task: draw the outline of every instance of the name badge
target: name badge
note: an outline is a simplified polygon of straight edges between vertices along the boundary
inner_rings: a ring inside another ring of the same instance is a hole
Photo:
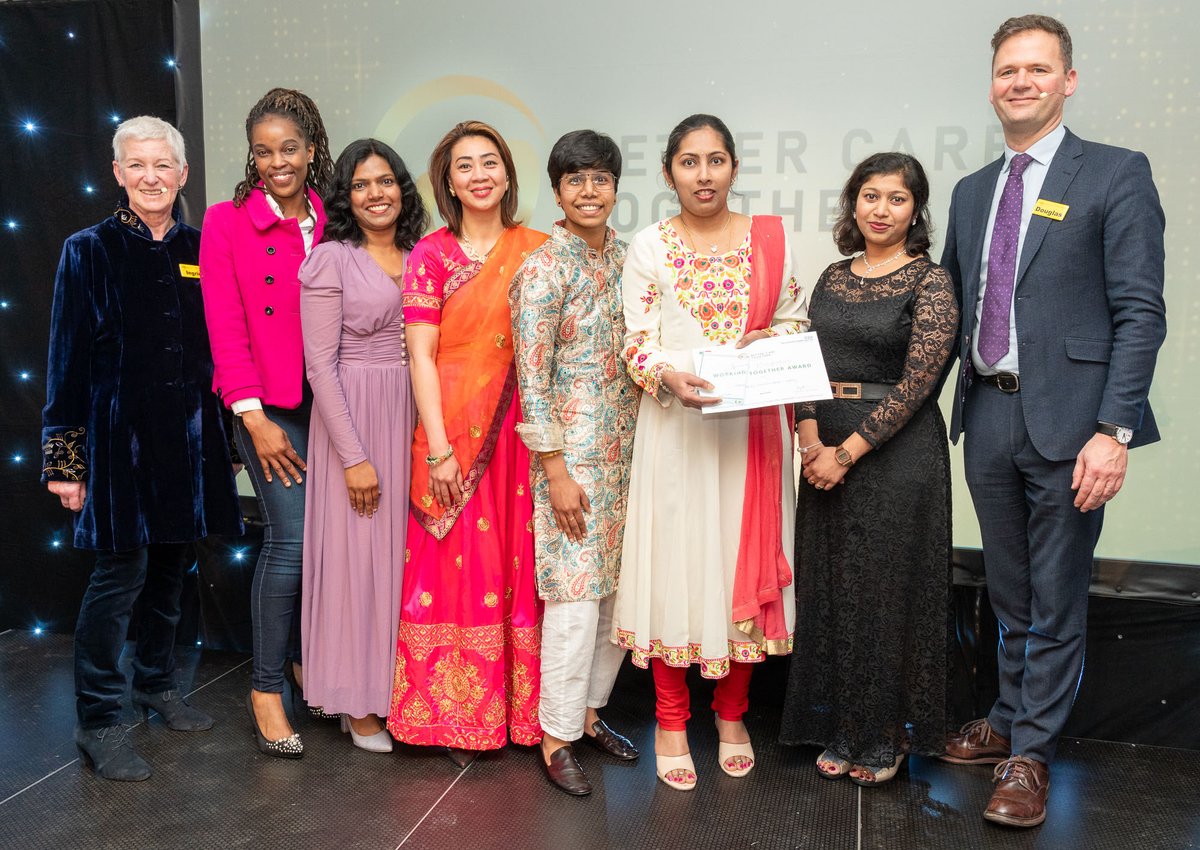
[[[1032,214],[1042,216],[1057,221],[1063,221],[1070,206],[1068,205],[1039,199],[1036,203]]]
[[[185,278],[198,279],[200,278],[200,265],[179,263],[179,267],[180,275]]]

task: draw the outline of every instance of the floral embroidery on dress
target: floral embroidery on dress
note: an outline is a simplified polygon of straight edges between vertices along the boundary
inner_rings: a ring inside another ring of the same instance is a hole
[[[658,658],[671,667],[685,667],[695,663],[700,666],[701,677],[710,679],[721,678],[728,674],[730,662],[749,663],[758,663],[768,658],[768,651],[753,641],[728,641],[728,655],[708,659],[701,654],[701,645],[689,642],[686,646],[668,646],[658,639],[652,639],[647,647],[639,646],[634,632],[622,629],[617,629],[617,645],[630,651],[630,659],[637,666],[644,669],[648,667],[651,659]],[[789,633],[786,644],[786,651],[771,654],[789,654],[793,647],[793,634]]]
[[[659,224],[660,234],[666,246],[666,264],[674,276],[674,290],[679,303],[692,314],[708,339],[717,344],[732,343],[742,336],[750,294],[749,274],[753,262],[749,232],[741,245],[722,256],[705,256],[688,250],[668,220]]]
[[[455,648],[451,653],[436,662],[430,682],[429,691],[436,703],[440,721],[450,724],[471,726],[475,725],[475,715],[485,694],[482,674],[477,665],[465,660]]]
[[[647,393],[657,397],[661,383],[662,376],[667,369],[667,364],[662,362],[654,362],[647,365],[651,360],[650,353],[646,350],[647,338],[644,333],[638,332],[631,337],[623,355],[626,361],[629,374],[638,386]]]
[[[403,706],[401,710],[401,715],[405,723],[416,726],[422,726],[429,725],[432,721],[432,712],[429,706],[418,691],[414,691],[411,697]]]
[[[651,282],[647,287],[645,291],[638,299],[644,304],[644,312],[649,313],[653,307],[658,302],[660,295],[656,283]]]

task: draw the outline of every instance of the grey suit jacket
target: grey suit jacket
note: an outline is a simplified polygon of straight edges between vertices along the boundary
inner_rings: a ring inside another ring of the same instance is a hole
[[[1140,152],[1083,141],[1068,130],[1047,171],[1039,198],[1070,206],[1062,221],[1031,215],[1016,274],[1014,301],[1023,412],[1032,444],[1043,457],[1056,461],[1073,460],[1101,421],[1134,428],[1133,447],[1160,439],[1147,399],[1158,351],[1165,337],[1163,214],[1147,158]],[[961,318],[950,437],[956,442],[963,429],[963,409],[972,377],[971,356],[983,245],[992,200],[1003,157],[957,183],[953,193],[942,263],[954,280]]]

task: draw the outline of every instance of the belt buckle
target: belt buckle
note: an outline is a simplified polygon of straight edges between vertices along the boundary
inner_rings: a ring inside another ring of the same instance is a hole
[[[862,387],[861,383],[842,382],[831,382],[831,387],[835,398],[854,400],[858,400],[862,398]]]
[[[996,384],[999,389],[1006,393],[1015,393],[1019,391],[1020,387],[1019,375],[1011,373],[1002,373],[996,374]]]

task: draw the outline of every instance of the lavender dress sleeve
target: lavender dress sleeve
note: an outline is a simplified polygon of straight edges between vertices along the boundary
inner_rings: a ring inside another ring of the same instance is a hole
[[[352,421],[339,375],[339,350],[343,327],[342,274],[357,274],[357,268],[350,262],[347,249],[338,243],[324,243],[315,248],[300,269],[301,291],[301,319],[307,376],[313,393],[315,414],[321,417],[344,467],[349,468],[368,459]]]

